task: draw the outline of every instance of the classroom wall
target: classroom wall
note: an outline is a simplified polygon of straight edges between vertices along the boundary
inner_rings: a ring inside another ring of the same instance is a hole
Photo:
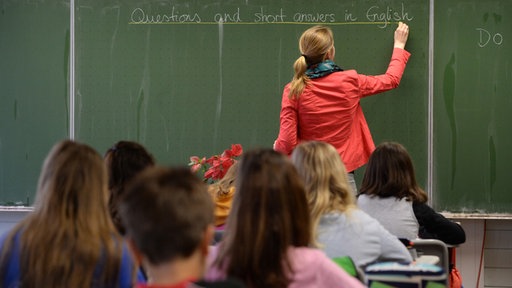
[[[478,281],[478,275],[480,264],[484,226],[484,220],[461,220],[463,221],[456,220],[463,226],[466,233],[466,242],[456,249],[456,266],[461,273],[464,287],[477,288],[481,288],[485,287],[483,278],[485,271],[483,268],[480,277],[482,280]],[[512,239],[512,234],[509,239]]]
[[[467,237],[467,242],[457,248],[457,260],[456,264],[462,276],[464,288],[499,288],[512,287],[512,220],[492,220],[472,219],[470,220],[458,220],[465,229]],[[19,221],[29,213],[29,209],[15,210],[10,209],[8,210],[0,210],[0,234],[4,234]],[[478,282],[478,273],[480,265],[480,259],[483,259],[482,264],[483,269],[480,274],[480,279]],[[485,234],[485,243],[483,251],[482,249],[482,243],[484,239]]]
[[[485,278],[484,276],[485,287],[512,287],[512,221],[503,221],[486,221],[486,234],[484,256],[485,254]]]
[[[501,220],[467,219],[463,220],[457,219],[453,219],[461,223],[465,230],[467,238],[466,243],[457,248],[456,259],[456,265],[461,273],[464,287],[489,288],[501,288],[512,287],[512,220]],[[482,267],[481,272],[479,267]]]

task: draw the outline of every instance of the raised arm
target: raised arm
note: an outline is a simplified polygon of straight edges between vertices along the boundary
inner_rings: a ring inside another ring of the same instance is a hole
[[[362,96],[369,96],[396,88],[400,82],[408,60],[411,54],[404,49],[409,35],[409,29],[408,25],[400,21],[394,35],[394,45],[393,54],[387,70],[385,74],[375,76],[371,76],[360,74],[358,74],[360,91]]]

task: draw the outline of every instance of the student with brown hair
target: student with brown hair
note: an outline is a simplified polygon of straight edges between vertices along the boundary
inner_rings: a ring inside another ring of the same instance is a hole
[[[107,186],[107,175],[102,158],[96,151],[84,144],[66,140],[55,145],[44,162],[40,177],[33,211],[13,228],[2,240],[0,263],[0,285],[4,287],[131,287],[134,279],[134,265],[121,236],[117,233],[108,213],[107,206],[108,191]]]
[[[354,195],[348,182],[346,170],[334,147],[328,143],[317,141],[303,142],[296,147],[291,156],[292,161],[305,182],[306,191],[313,224],[313,236],[320,249],[324,250],[329,257],[334,258],[349,256],[359,268],[363,268],[372,263],[382,261],[389,261],[412,262],[410,253],[397,237],[388,232],[378,221],[356,207]]]
[[[377,146],[372,154],[366,168],[357,202],[360,208],[373,217],[379,220],[386,229],[398,237],[411,240],[418,238],[431,238],[440,240],[448,244],[457,245],[465,242],[465,233],[461,226],[447,219],[427,205],[428,196],[416,182],[414,167],[408,152],[401,144],[394,142],[385,142]]]
[[[229,216],[223,239],[217,247],[212,247],[210,266],[205,278],[210,280],[223,279],[228,275],[240,279],[249,287],[364,287],[359,281],[342,270],[321,251],[310,247],[311,239],[311,223],[303,184],[293,165],[285,155],[270,149],[246,151],[240,161],[238,175],[235,186],[236,192],[231,212]]]
[[[123,196],[126,184],[131,180],[139,173],[146,168],[155,165],[155,161],[152,155],[147,151],[145,147],[138,143],[131,141],[119,141],[106,151],[104,158],[109,177],[108,187],[110,192],[108,205],[110,214],[117,229],[122,235],[126,232],[120,220],[118,212],[119,199]]]
[[[171,287],[175,288],[196,287],[243,287],[232,280],[214,283],[199,281],[203,274],[209,247],[213,234],[213,205],[205,184],[196,177],[189,169],[181,168],[174,168],[152,167],[141,173],[127,189],[125,195],[121,200],[119,211],[126,228],[126,235],[130,247],[136,257],[143,266],[148,276],[148,284],[139,283],[137,287]]]
[[[400,22],[394,34],[393,52],[387,70],[384,74],[373,76],[362,75],[353,70],[344,70],[335,64],[335,49],[333,32],[329,27],[320,25],[309,28],[300,36],[299,43],[300,55],[293,65],[294,73],[292,81],[285,86],[282,97],[279,135],[274,145],[275,149],[289,155],[297,144],[303,141],[314,140],[327,142],[334,146],[338,152],[349,173],[349,180],[355,191],[356,186],[352,172],[367,163],[369,156],[375,147],[359,101],[364,97],[393,89],[399,85],[409,57],[410,53],[404,50],[410,29],[407,24]]]

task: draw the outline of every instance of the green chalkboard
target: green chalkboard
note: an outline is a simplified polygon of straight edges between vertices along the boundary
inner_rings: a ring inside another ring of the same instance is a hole
[[[363,74],[379,74],[385,72],[392,52],[393,35],[398,19],[410,23],[411,35],[407,48],[413,53],[399,89],[377,96],[364,99],[362,103],[376,143],[386,140],[398,141],[406,145],[413,156],[421,184],[426,186],[427,174],[428,27],[429,20],[428,1],[277,1],[273,0],[259,1],[108,1],[79,0],[77,7],[77,61],[77,138],[91,143],[102,152],[119,139],[136,140],[146,145],[162,163],[186,164],[190,155],[213,155],[227,148],[232,143],[241,143],[245,149],[260,146],[271,147],[278,133],[281,95],[284,85],[292,78],[292,64],[299,55],[298,39],[304,30],[317,23],[328,25],[334,30],[337,63],[345,69],[354,69]]]
[[[69,77],[68,73],[69,43],[69,5],[64,1],[49,0],[45,1],[16,1],[0,0],[0,154],[0,205],[27,205],[33,203],[38,177],[44,157],[55,142],[68,136],[68,89]]]
[[[241,143],[245,149],[261,146],[270,148],[278,133],[281,95],[284,85],[292,78],[292,64],[299,55],[298,38],[305,29],[320,23],[331,26],[335,34],[336,62],[345,69],[354,69],[363,74],[380,74],[385,72],[392,52],[393,36],[397,21],[405,21],[411,26],[411,33],[407,48],[412,54],[399,89],[361,100],[362,105],[376,143],[388,140],[402,142],[413,156],[419,180],[424,188],[428,183],[427,175],[429,36],[429,2],[424,0],[402,1],[314,1],[270,0],[248,1],[239,0],[225,1],[199,0],[193,1],[75,0],[73,16],[68,1],[38,1],[0,0],[0,54],[3,60],[0,70],[0,128],[0,204],[18,202],[32,205],[38,176],[44,157],[55,142],[69,136],[93,146],[101,153],[118,140],[135,140],[145,145],[156,157],[159,163],[185,165],[192,155],[207,156],[219,153],[234,143]],[[70,51],[74,51],[74,78],[69,72]],[[75,87],[73,95],[68,94],[69,86]],[[74,27],[69,26],[70,19],[74,19]]]
[[[512,213],[512,179],[510,175],[512,159],[512,47],[511,43],[512,29],[512,1],[492,1],[446,0],[435,2],[434,113],[434,179],[435,205],[438,209],[454,212],[483,214],[494,213]]]

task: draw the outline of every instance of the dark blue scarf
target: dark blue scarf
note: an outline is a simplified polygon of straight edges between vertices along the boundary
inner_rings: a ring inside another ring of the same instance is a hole
[[[325,61],[309,66],[306,72],[305,71],[306,76],[312,79],[323,77],[328,75],[334,72],[343,71],[343,69],[338,66],[331,60],[325,60]]]

